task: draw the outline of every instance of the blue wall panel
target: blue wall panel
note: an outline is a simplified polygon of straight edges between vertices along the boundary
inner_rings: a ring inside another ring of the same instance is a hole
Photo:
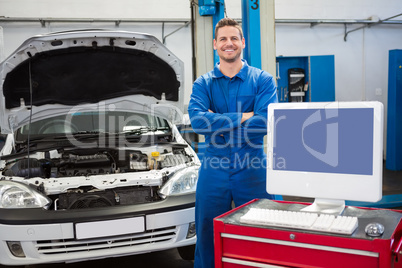
[[[386,168],[392,170],[402,170],[402,50],[389,50],[389,66],[388,89],[387,131],[387,140],[386,163]]]
[[[314,102],[320,102],[335,101],[335,72],[334,55],[327,55],[325,56],[310,56],[310,71],[311,81],[309,87],[310,87],[311,101]]]

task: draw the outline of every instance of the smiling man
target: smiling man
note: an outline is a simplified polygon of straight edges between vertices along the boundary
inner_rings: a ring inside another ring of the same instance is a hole
[[[228,18],[223,18],[216,26],[215,31],[214,48],[218,53],[220,60],[210,72],[199,77],[194,83],[188,110],[194,131],[205,136],[206,149],[199,175],[196,193],[196,226],[197,240],[194,267],[214,268],[213,225],[213,218],[230,210],[233,201],[235,206],[239,206],[255,198],[273,198],[265,191],[266,171],[266,156],[263,149],[263,139],[267,132],[267,107],[269,103],[278,102],[274,78],[266,72],[254,67],[249,66],[246,61],[241,59],[241,54],[246,45],[241,28],[235,20]]]

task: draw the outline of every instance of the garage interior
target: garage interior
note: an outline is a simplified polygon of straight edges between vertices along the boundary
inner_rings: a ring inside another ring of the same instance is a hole
[[[361,202],[345,202],[349,206],[402,210],[402,37],[402,4],[400,0],[357,0],[353,1],[343,0],[307,0],[303,1],[295,0],[220,0],[184,0],[162,1],[117,0],[112,2],[95,0],[80,1],[76,0],[62,0],[58,1],[0,0],[0,62],[6,59],[23,41],[32,36],[54,32],[88,29],[102,29],[148,33],[155,36],[184,63],[184,99],[182,104],[186,113],[194,80],[201,75],[211,70],[218,59],[213,50],[213,28],[219,19],[225,17],[236,19],[245,29],[246,47],[242,54],[249,64],[260,68],[272,74],[276,81],[279,102],[350,102],[373,101],[382,103],[384,107],[382,186],[382,200],[373,203]],[[194,267],[194,260],[182,260],[175,248],[164,251],[74,263],[41,264],[25,267],[173,267]],[[288,74],[290,69],[303,72],[304,84],[308,89],[301,99],[291,99]],[[205,142],[201,135],[188,135],[188,141],[202,158],[203,151],[197,149]],[[282,195],[282,201],[311,203],[315,199]],[[401,260],[394,262],[395,267],[402,267]],[[402,258],[402,251],[394,253]],[[253,13],[258,11],[258,17]]]

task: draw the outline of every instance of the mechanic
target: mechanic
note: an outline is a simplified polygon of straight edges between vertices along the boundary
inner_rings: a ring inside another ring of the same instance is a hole
[[[266,155],[264,151],[263,139],[267,132],[267,107],[269,103],[273,103],[278,101],[275,81],[271,75],[264,71],[248,65],[246,61],[241,59],[241,53],[245,46],[245,40],[240,26],[234,19],[224,18],[217,23],[215,30],[214,48],[218,53],[220,60],[215,66],[213,70],[199,77],[194,83],[188,110],[192,126],[196,133],[205,135],[206,150],[200,170],[196,193],[196,226],[197,240],[194,267],[198,268],[202,267],[209,268],[214,267],[213,218],[231,210],[233,201],[235,206],[239,206],[255,198],[274,198],[266,192]]]

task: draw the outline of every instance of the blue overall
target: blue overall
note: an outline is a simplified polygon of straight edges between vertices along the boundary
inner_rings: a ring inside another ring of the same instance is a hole
[[[276,86],[272,76],[266,72],[250,66],[243,59],[243,66],[239,73],[231,79],[220,72],[219,62],[212,71],[198,78],[194,83],[188,110],[192,126],[196,133],[205,135],[206,149],[199,175],[196,193],[196,205],[195,212],[197,240],[194,267],[214,268],[213,228],[213,218],[230,210],[233,201],[235,206],[239,206],[255,198],[274,198],[266,192],[266,157],[263,147],[263,139],[267,132],[267,107],[269,103],[277,102]],[[254,112],[254,116],[241,124],[241,120],[243,112]]]

